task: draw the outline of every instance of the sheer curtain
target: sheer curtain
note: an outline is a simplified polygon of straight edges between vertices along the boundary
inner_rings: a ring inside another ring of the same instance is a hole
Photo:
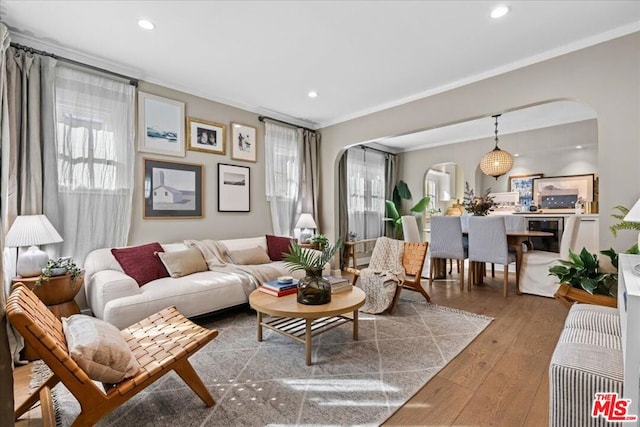
[[[57,167],[47,171],[46,182],[53,183],[58,196],[45,201],[44,211],[64,239],[60,247],[60,255],[71,256],[81,264],[88,253],[95,248],[121,246],[127,242],[131,218],[135,155],[134,142],[134,111],[135,88],[127,82],[118,81],[72,68],[58,65],[56,77],[56,140],[55,155]]]
[[[265,177],[266,195],[270,205],[271,214],[274,234],[281,235],[293,236],[294,228],[296,220],[300,189],[299,184],[302,177],[302,167],[301,154],[302,142],[298,130],[290,127],[277,125],[269,122],[265,122]]]
[[[359,148],[352,148],[347,151],[347,176],[348,212],[348,227],[350,233],[355,233],[357,240],[376,238],[383,235],[384,227],[383,221],[385,210],[385,153]]]

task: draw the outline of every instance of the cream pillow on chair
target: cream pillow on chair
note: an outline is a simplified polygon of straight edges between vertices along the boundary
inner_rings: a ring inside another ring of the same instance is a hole
[[[119,330],[114,326],[100,319],[78,313],[67,318],[62,318],[63,330],[67,343],[69,355],[92,380],[113,384],[118,383],[125,379],[133,376],[140,370],[140,366]]]

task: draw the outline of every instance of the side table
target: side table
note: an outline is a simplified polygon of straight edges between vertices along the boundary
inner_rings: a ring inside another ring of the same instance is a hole
[[[16,277],[12,279],[12,285],[21,282],[31,289],[36,295],[58,319],[80,313],[80,309],[74,298],[83,286],[84,273],[77,277],[75,283],[72,283],[70,274],[65,275],[51,277],[49,281],[37,286],[36,285],[39,276],[26,278],[20,277]],[[37,360],[39,357],[32,348],[25,344],[23,356],[26,360]]]

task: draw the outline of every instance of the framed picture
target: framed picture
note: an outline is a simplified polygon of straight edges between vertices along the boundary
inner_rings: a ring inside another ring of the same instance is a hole
[[[169,218],[173,219],[182,218],[203,218],[203,165],[163,161],[145,158],[144,163],[144,211],[143,215],[145,219],[152,219]]]
[[[544,177],[542,173],[537,174],[517,175],[509,176],[509,192],[519,192],[519,204],[522,206],[530,206],[533,201],[533,179]]]
[[[184,103],[143,92],[138,92],[138,114],[139,130],[138,135],[139,151],[181,157],[185,157]]]
[[[218,163],[218,212],[250,212],[250,167]]]
[[[257,160],[257,140],[256,136],[257,132],[256,128],[254,127],[232,122],[231,125],[231,158],[237,160],[256,162]]]
[[[189,117],[187,120],[187,132],[188,150],[197,151],[224,155],[226,146],[226,126],[222,124]]]
[[[594,194],[594,174],[586,174],[584,175],[561,176],[555,177],[539,178],[533,179],[533,189],[534,201],[544,209],[573,209],[579,198],[584,202],[592,202]]]

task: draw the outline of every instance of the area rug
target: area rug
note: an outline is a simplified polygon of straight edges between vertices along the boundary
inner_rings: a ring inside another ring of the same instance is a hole
[[[216,401],[215,407],[206,408],[200,399],[173,373],[168,374],[102,420],[100,426],[298,426],[379,425],[480,334],[492,320],[488,317],[428,304],[417,294],[405,292],[394,315],[360,315],[358,341],[353,341],[351,324],[336,328],[313,339],[313,366],[306,366],[304,346],[272,331],[265,330],[263,343],[256,340],[255,314],[249,310],[240,310],[214,320],[202,318],[199,323],[219,330],[219,336],[189,359]],[[80,410],[78,403],[60,383],[53,391],[58,421],[61,426],[69,426]]]

